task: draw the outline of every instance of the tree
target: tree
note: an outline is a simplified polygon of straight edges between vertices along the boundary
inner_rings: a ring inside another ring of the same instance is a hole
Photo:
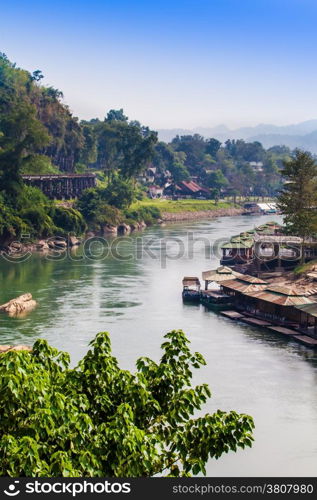
[[[48,143],[49,137],[45,128],[37,118],[34,106],[23,102],[19,102],[14,98],[7,112],[0,117],[0,148],[0,191],[4,192],[9,202],[16,203],[17,198],[21,192],[23,183],[21,176],[21,171],[25,164],[29,163],[31,159],[35,157],[37,149]]]
[[[89,188],[84,191],[76,204],[76,209],[78,209],[88,223],[90,228],[98,231],[102,230],[103,226],[110,224],[111,225],[117,225],[121,223],[123,219],[122,213],[116,208],[108,204],[105,200],[104,193],[104,189],[98,188]]]
[[[115,176],[108,185],[105,189],[100,192],[103,200],[110,205],[120,209],[124,209],[130,206],[134,199],[134,187],[132,181],[129,179],[123,179],[119,176]]]
[[[207,180],[207,184],[210,188],[215,189],[216,189],[219,193],[221,189],[227,187],[228,185],[228,181],[220,169],[216,169],[218,170],[213,171],[208,174]]]
[[[210,155],[214,158],[219,150],[221,146],[221,142],[214,138],[211,138],[207,140],[206,148],[205,152]]]
[[[310,236],[316,231],[317,223],[317,216],[316,212],[317,200],[317,165],[311,154],[297,149],[293,158],[289,161],[284,163],[284,167],[281,172],[285,180],[284,186],[278,199],[278,205],[284,215],[284,221],[286,226],[287,232],[305,238]],[[304,260],[304,253],[302,250],[302,260]]]
[[[69,355],[51,347],[43,340],[36,341],[31,352],[13,351],[0,355],[0,416],[1,420],[0,437],[0,476],[23,476],[35,477],[39,476],[130,477],[162,475],[181,476],[206,472],[205,465],[209,458],[219,458],[223,453],[252,445],[253,420],[248,415],[222,411],[193,418],[194,412],[200,409],[210,395],[209,387],[205,384],[191,388],[192,369],[206,364],[200,353],[192,353],[188,346],[189,342],[182,331],[173,331],[165,335],[166,341],[162,345],[163,353],[159,364],[146,357],[137,361],[137,372],[133,374],[119,368],[117,360],[112,356],[109,335],[105,333],[99,333],[90,345],[90,350],[74,369],[69,369]]]
[[[124,115],[124,112],[122,108],[119,110],[115,110],[113,109],[109,110],[105,119],[105,121],[110,122],[117,121],[126,122],[128,121],[128,117]]]
[[[170,165],[169,170],[172,175],[174,183],[178,183],[185,180],[189,180],[190,177],[187,169],[183,162],[179,161],[175,161]]]
[[[124,125],[120,124],[118,128],[120,160],[119,167],[120,175],[126,179],[135,177],[143,171],[154,154],[154,146],[157,141],[157,133],[155,132],[149,131],[149,129],[140,127],[134,124]]]

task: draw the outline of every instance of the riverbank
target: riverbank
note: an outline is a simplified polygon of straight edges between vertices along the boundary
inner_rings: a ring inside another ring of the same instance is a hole
[[[217,205],[211,204],[211,201],[199,200],[181,200],[177,201],[163,200],[147,200],[135,203],[130,210],[133,215],[138,216],[132,212],[140,212],[140,209],[144,210],[154,208],[158,208],[160,203],[164,208],[167,207],[171,211],[162,211],[158,212],[158,218],[150,217],[146,221],[142,220],[128,219],[124,222],[117,224],[105,223],[99,231],[88,230],[82,237],[72,236],[52,236],[48,238],[41,238],[30,241],[12,241],[0,248],[0,254],[5,254],[16,255],[28,252],[47,252],[51,250],[61,251],[69,247],[74,247],[80,245],[85,239],[97,236],[109,236],[126,235],[136,231],[143,231],[145,228],[154,224],[160,224],[164,222],[176,222],[215,218],[241,215],[245,210],[241,207],[236,207],[229,203],[222,202]]]
[[[230,208],[221,208],[210,210],[200,210],[192,212],[193,211],[169,212],[162,212],[162,219],[164,222],[197,220],[202,219],[209,219],[218,217],[231,216],[241,215],[245,210],[242,208],[236,208],[232,207]]]

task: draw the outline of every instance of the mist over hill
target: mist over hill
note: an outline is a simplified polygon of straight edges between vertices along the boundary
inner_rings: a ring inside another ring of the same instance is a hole
[[[224,142],[228,139],[243,139],[247,141],[259,141],[266,148],[276,145],[285,145],[293,149],[297,147],[303,149],[310,151],[317,154],[317,119],[284,126],[279,126],[268,124],[262,124],[252,127],[243,127],[235,129],[231,129],[224,125],[220,125],[213,127],[197,127],[193,129],[158,129],[159,139],[166,142],[170,142],[176,135],[186,135],[199,134],[207,138],[212,137]]]

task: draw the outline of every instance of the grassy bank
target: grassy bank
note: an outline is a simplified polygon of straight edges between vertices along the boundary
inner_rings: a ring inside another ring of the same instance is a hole
[[[231,202],[227,202],[221,201],[216,204],[212,201],[208,200],[194,200],[196,199],[176,200],[156,199],[154,200],[147,199],[133,203],[130,209],[133,210],[142,208],[155,207],[159,209],[161,213],[176,213],[187,212],[208,211],[231,208],[234,208],[234,204]]]

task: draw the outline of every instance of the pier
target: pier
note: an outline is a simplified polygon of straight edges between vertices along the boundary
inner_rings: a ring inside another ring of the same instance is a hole
[[[185,277],[183,281],[183,300],[185,292],[190,294],[190,300],[199,302],[207,308],[216,311],[221,315],[234,321],[239,321],[252,326],[263,328],[280,335],[297,341],[308,347],[317,348],[317,300],[316,275],[311,276],[303,282],[288,282],[274,281],[274,275],[265,280],[259,277],[240,273],[226,266],[221,266],[216,269],[203,272],[201,277],[205,283],[205,289],[200,291],[200,283],[197,277]],[[212,283],[215,288],[209,288]]]

